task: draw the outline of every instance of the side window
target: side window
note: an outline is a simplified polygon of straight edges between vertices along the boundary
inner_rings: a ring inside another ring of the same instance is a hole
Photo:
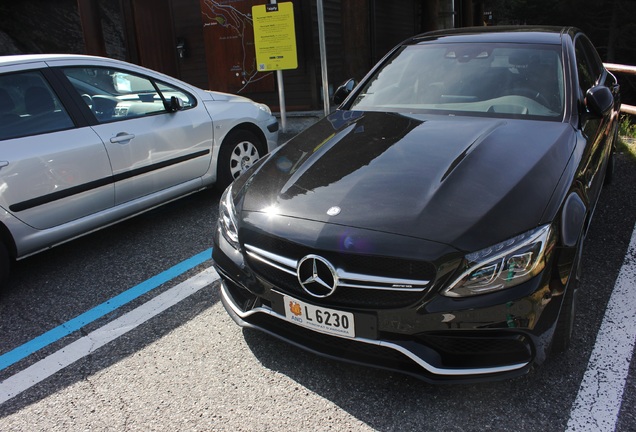
[[[172,95],[182,99],[184,108],[193,107],[196,101],[192,96],[180,90],[159,82],[155,82],[149,78],[122,70],[93,67],[74,67],[62,69],[75,89],[100,123],[123,120],[169,112],[164,105],[164,100],[169,101]]]
[[[599,79],[602,69],[602,64],[595,50],[589,41],[582,37],[576,38],[575,47],[575,51],[579,78],[579,82],[583,95],[590,88],[594,86]]]
[[[598,82],[598,79],[603,71],[603,63],[596,50],[594,46],[589,39],[584,37],[580,37],[582,43],[587,55],[588,61],[593,72]]]
[[[182,100],[183,104],[183,109],[187,109],[196,106],[196,99],[191,95],[181,90],[164,83],[160,82],[155,82],[166,100],[169,101],[172,96],[174,96]]]
[[[0,140],[40,134],[73,128],[74,124],[55,93],[41,73],[36,71],[0,75]]]

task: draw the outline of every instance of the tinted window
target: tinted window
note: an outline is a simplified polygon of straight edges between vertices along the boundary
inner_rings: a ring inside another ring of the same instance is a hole
[[[596,84],[602,71],[602,63],[596,51],[589,41],[589,40],[581,36],[582,37],[577,38],[575,44],[575,50],[578,72],[579,82],[583,95],[590,88]]]
[[[152,80],[146,77],[122,70],[92,67],[76,67],[63,69],[64,73],[83,100],[101,123],[115,121],[167,112],[163,100],[169,101],[172,95],[182,100],[185,109],[194,106],[196,102],[193,96],[181,90],[167,84]]]
[[[563,72],[560,46],[517,44],[456,44],[433,43],[403,47],[377,71],[352,104],[351,109],[402,112],[425,112],[438,111],[456,114],[531,118],[535,117],[561,119],[564,99]]]
[[[32,71],[31,72],[15,73],[0,76],[0,140],[63,130],[72,128],[74,124],[56,95],[40,72]]]

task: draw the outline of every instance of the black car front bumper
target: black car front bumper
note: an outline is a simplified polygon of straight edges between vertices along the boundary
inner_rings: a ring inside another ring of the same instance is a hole
[[[527,373],[533,364],[542,362],[546,357],[561,303],[562,295],[552,295],[550,272],[545,272],[516,289],[507,290],[505,295],[483,296],[479,299],[461,300],[451,299],[438,295],[429,296],[425,302],[394,309],[338,308],[355,314],[355,337],[342,337],[326,334],[297,325],[286,318],[283,295],[290,295],[252,270],[241,253],[234,249],[217,233],[212,257],[222,280],[221,289],[222,301],[227,311],[239,325],[260,330],[311,352],[327,357],[408,374],[430,382],[471,382],[509,378]]]
[[[225,280],[221,285],[222,302],[228,313],[240,326],[259,330],[306,350],[326,357],[358,364],[405,373],[430,382],[469,382],[502,378],[524,374],[528,371],[531,365],[531,345],[518,336],[509,337],[509,341],[528,354],[528,360],[506,365],[477,367],[443,367],[443,354],[422,343],[406,340],[397,340],[393,341],[362,338],[364,337],[344,338],[321,333],[287,322],[284,315],[278,313],[268,306],[261,305],[244,312],[235,302]],[[502,338],[485,338],[481,336],[471,340],[477,346],[483,341],[493,342],[502,347]],[[473,354],[490,355],[495,354],[478,348]],[[453,356],[459,353],[448,352]]]

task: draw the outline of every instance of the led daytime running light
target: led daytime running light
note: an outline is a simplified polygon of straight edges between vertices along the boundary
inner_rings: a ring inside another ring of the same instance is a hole
[[[540,272],[545,267],[544,257],[547,245],[550,240],[552,231],[550,226],[546,225],[482,250],[466,255],[466,269],[448,288],[443,291],[444,295],[451,297],[463,297],[493,292],[523,283]]]

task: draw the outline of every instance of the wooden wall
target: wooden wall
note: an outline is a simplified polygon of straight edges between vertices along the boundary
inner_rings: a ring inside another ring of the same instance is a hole
[[[222,62],[230,62],[222,52],[213,52],[204,29],[204,23],[211,18],[202,16],[206,0],[120,0],[124,17],[129,56],[131,61],[160,70],[199,87],[214,90],[236,92],[269,105],[275,111],[279,109],[278,84],[247,90],[243,93],[217,79],[219,74],[226,73],[233,66]],[[421,0],[402,0],[398,2],[375,0],[323,0],[329,85],[331,92],[348,78],[361,79],[371,67],[394,46],[406,38],[419,32],[421,28]],[[321,63],[319,46],[317,6],[316,0],[288,0],[294,4],[294,9],[299,69],[283,71],[286,106],[288,111],[323,109]],[[178,58],[176,47],[178,39],[186,42],[186,54],[184,58]],[[167,5],[172,24],[165,24],[162,5]],[[238,1],[217,0],[216,3],[236,5]]]
[[[181,39],[185,41],[185,46],[186,50],[184,58],[177,58],[179,69],[179,78],[196,86],[201,88],[208,89],[208,80],[205,59],[205,46],[203,38],[203,33],[202,20],[198,1],[188,0],[171,0],[174,30],[173,30],[176,40]]]

